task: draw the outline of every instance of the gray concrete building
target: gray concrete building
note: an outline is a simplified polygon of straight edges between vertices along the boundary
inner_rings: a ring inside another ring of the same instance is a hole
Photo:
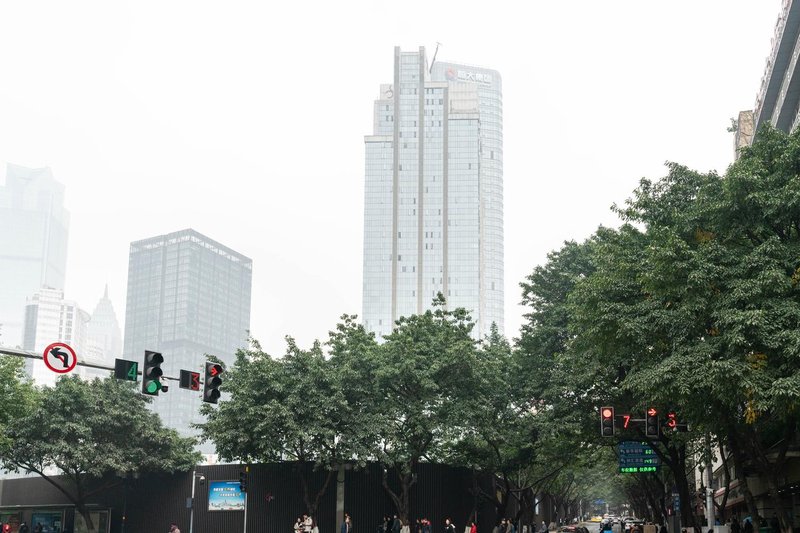
[[[365,137],[366,156],[363,277],[363,321],[367,329],[383,336],[390,333],[397,318],[427,311],[438,292],[444,294],[449,308],[465,307],[476,323],[475,337],[486,335],[494,322],[503,331],[503,196],[502,79],[496,70],[446,62],[429,64],[424,47],[409,53],[395,47],[393,83],[382,85],[374,107],[373,134]]]
[[[237,349],[247,346],[250,317],[252,270],[251,259],[191,229],[133,242],[130,247],[123,355],[130,360],[143,361],[145,350],[161,352],[165,361],[162,367],[166,375],[178,377],[181,369],[203,373],[206,354],[215,355],[228,364],[232,364]],[[169,392],[160,394],[152,404],[166,425],[175,428],[184,436],[196,435],[197,431],[191,428],[191,424],[203,421],[199,414],[202,393],[179,389],[176,382],[171,382]],[[208,451],[208,444],[200,449]]]
[[[776,23],[772,46],[761,81],[752,115],[740,114],[736,141],[737,147],[752,142],[752,138],[763,124],[770,123],[777,129],[787,132],[793,131],[800,123],[800,69],[798,62],[800,55],[800,2],[792,0],[784,0],[780,14]]]

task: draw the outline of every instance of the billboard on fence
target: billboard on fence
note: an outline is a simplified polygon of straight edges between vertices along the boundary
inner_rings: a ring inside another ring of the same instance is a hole
[[[213,481],[209,485],[208,511],[243,511],[245,508],[245,493],[242,492],[238,481]]]

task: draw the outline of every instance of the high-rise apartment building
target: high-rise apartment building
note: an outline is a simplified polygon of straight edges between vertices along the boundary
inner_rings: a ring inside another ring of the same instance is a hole
[[[744,111],[739,114],[737,133],[735,141],[737,148],[750,144],[761,126],[766,123],[770,123],[777,129],[787,132],[795,130],[800,123],[800,67],[797,60],[800,55],[800,2],[792,0],[784,0],[781,11],[775,26],[772,47],[761,82],[753,111]]]
[[[74,349],[79,360],[99,364],[103,362],[92,358],[92,354],[88,347],[88,331],[90,315],[79,307],[75,301],[64,300],[64,294],[61,289],[41,288],[31,297],[24,309],[25,314],[23,348],[41,355],[48,345],[54,342],[64,342]],[[26,369],[36,383],[40,385],[53,385],[58,376],[46,367],[42,360],[26,360]],[[99,374],[79,365],[73,373],[87,378]],[[107,370],[103,375],[108,375]]]
[[[204,373],[205,354],[215,355],[228,364],[233,362],[236,350],[247,346],[250,312],[252,260],[210,239],[191,229],[180,231],[134,242],[130,246],[126,315],[123,352],[126,359],[142,361],[145,350],[161,352],[166,360],[162,367],[166,375],[178,377],[181,369]],[[176,383],[170,383],[170,390],[154,399],[153,408],[167,425],[176,429],[184,436],[197,435],[191,424],[203,421],[199,414],[202,394],[179,389]]]
[[[0,187],[0,345],[12,346],[22,346],[27,299],[43,287],[64,289],[69,222],[69,213],[64,207],[64,186],[55,180],[49,168],[32,169],[10,164],[7,167],[5,187]]]
[[[427,311],[438,292],[444,294],[449,308],[466,307],[476,324],[475,336],[486,336],[494,322],[503,332],[503,190],[502,83],[498,71],[447,62],[428,63],[424,47],[408,53],[395,48],[393,83],[381,85],[379,98],[375,101],[373,134],[365,137],[366,156],[363,283],[363,319],[366,327],[381,336],[390,333],[397,318]]]

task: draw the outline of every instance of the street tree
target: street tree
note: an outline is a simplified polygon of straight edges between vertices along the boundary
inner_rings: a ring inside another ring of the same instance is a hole
[[[523,494],[530,488],[519,485],[520,473],[533,462],[537,438],[533,411],[529,402],[520,393],[522,389],[510,345],[493,324],[489,334],[477,352],[474,360],[475,369],[467,375],[472,381],[463,383],[451,393],[455,404],[450,424],[458,431],[458,438],[445,444],[446,462],[471,468],[475,476],[480,472],[493,474],[493,488],[485,492],[476,481],[473,487],[475,498],[473,513],[477,511],[479,500],[488,501],[495,507],[496,517],[506,517],[510,502],[516,501],[520,504],[518,508],[523,510]]]
[[[121,483],[120,474],[187,471],[202,458],[194,449],[195,439],[181,438],[175,430],[164,427],[159,417],[147,408],[151,398],[138,393],[132,384],[109,378],[84,381],[77,377],[61,377],[54,386],[40,389],[31,408],[8,422],[5,433],[9,441],[0,454],[3,469],[36,473],[59,491],[73,504],[89,528],[94,527],[86,503],[90,496]]]
[[[205,404],[202,412],[208,416],[207,422],[200,425],[205,439],[213,441],[219,454],[225,459],[247,462],[296,461],[296,472],[305,506],[310,516],[315,516],[321,499],[328,489],[338,467],[342,463],[367,456],[364,448],[371,446],[374,436],[365,420],[369,410],[360,410],[361,405],[369,399],[353,393],[361,384],[347,369],[360,369],[347,350],[358,350],[356,337],[367,345],[375,342],[352,317],[343,317],[343,321],[331,335],[335,357],[326,359],[322,344],[316,341],[310,349],[303,349],[291,338],[287,336],[287,348],[283,358],[274,358],[263,351],[257,342],[252,342],[249,350],[239,350],[235,364],[226,373],[225,390],[229,395],[224,396],[217,409]],[[322,472],[322,482],[314,482],[316,472]]]
[[[444,457],[446,445],[458,439],[458,430],[452,423],[458,410],[457,402],[454,398],[458,390],[475,382],[474,373],[478,368],[476,361],[476,343],[470,335],[474,325],[465,309],[446,310],[444,297],[440,293],[433,303],[433,309],[420,314],[399,319],[394,330],[374,352],[375,378],[379,393],[377,408],[384,415],[380,418],[378,430],[380,445],[376,450],[376,458],[384,465],[383,486],[393,502],[403,523],[408,524],[411,491],[416,479],[416,467],[422,460],[435,461]],[[396,476],[397,485],[390,484],[390,476]]]
[[[8,436],[8,428],[11,422],[25,415],[31,411],[37,400],[37,392],[30,379],[24,370],[24,360],[18,357],[6,356],[0,356],[0,454],[10,446],[11,442]]]

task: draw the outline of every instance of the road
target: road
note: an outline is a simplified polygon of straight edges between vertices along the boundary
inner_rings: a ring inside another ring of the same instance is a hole
[[[585,527],[590,533],[600,533],[600,529],[601,525],[597,522],[582,522],[576,525],[581,527]],[[621,533],[621,525],[618,523],[613,525],[613,533]]]

